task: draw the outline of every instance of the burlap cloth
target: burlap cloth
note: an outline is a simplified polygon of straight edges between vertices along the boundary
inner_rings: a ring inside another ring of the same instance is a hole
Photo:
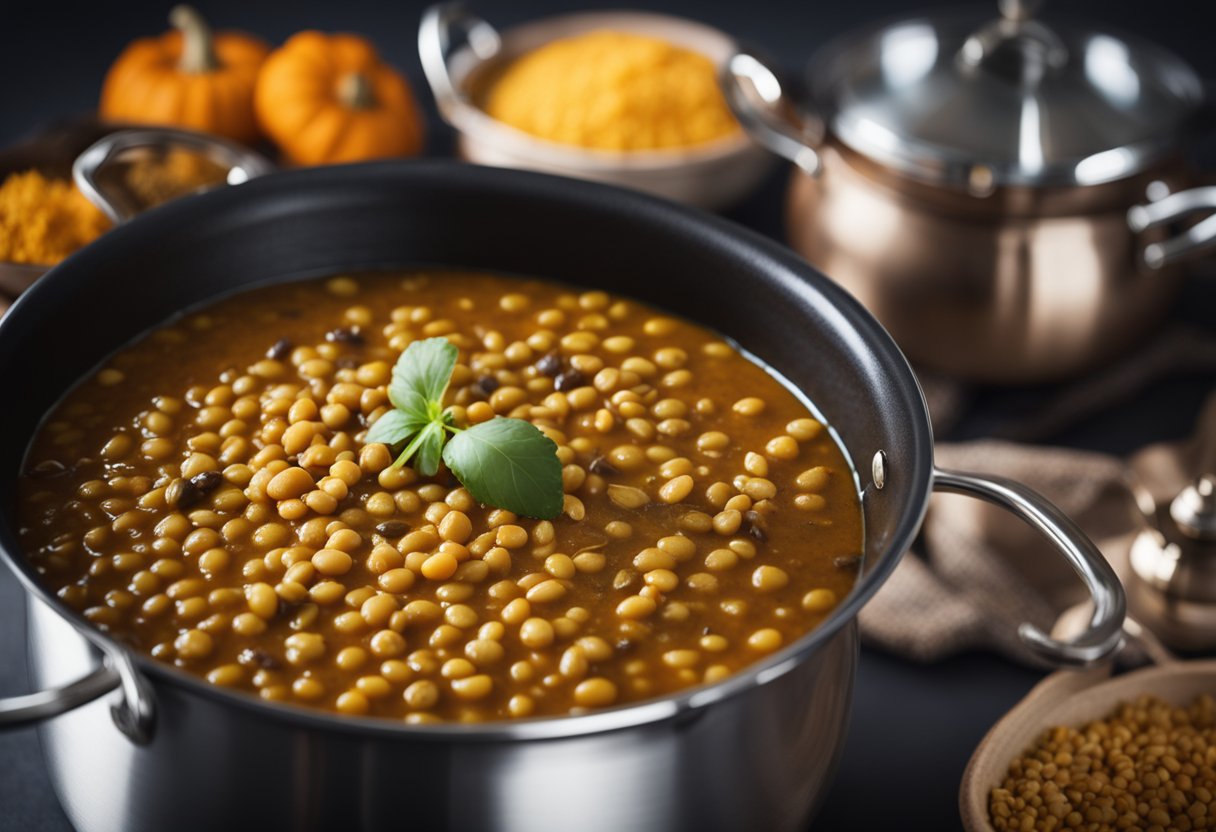
[[[1033,530],[1006,512],[976,500],[944,493],[932,497],[920,540],[859,616],[864,641],[916,661],[931,662],[971,649],[990,649],[1027,664],[1042,664],[1020,645],[1016,626],[1025,620],[1048,632],[1064,610],[1085,600],[1086,589],[1064,560]],[[1055,503],[1088,533],[1125,581],[1130,540],[1143,525],[1128,486],[1132,477],[1157,499],[1167,501],[1199,472],[1197,466],[1214,464],[1209,451],[1216,448],[1216,395],[1211,396],[1199,417],[1191,441],[1148,446],[1126,459],[1096,453],[1027,444],[1039,436],[1049,435],[1127,399],[1153,380],[1178,371],[1210,373],[1216,389],[1216,336],[1191,330],[1166,333],[1137,356],[1068,389],[1034,416],[997,430],[1001,438],[937,445],[936,458],[940,467],[1007,477],[1025,483]],[[944,432],[967,402],[964,388],[929,378],[924,385],[938,435]]]

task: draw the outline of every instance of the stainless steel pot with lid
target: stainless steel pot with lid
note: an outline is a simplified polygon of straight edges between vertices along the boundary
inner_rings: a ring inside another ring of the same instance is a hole
[[[807,101],[793,103],[777,75],[755,52],[740,51],[731,61],[722,81],[737,115],[760,142],[796,163],[788,210],[790,240],[809,260],[852,290],[883,322],[915,361],[958,375],[993,381],[1034,381],[1084,370],[1130,346],[1162,318],[1180,281],[1176,263],[1216,242],[1216,220],[1169,238],[1163,227],[1198,211],[1216,209],[1216,189],[1202,188],[1183,158],[1212,115],[1201,80],[1182,59],[1142,39],[1082,24],[1037,19],[1034,3],[1005,1],[997,18],[981,10],[907,20],[844,36],[817,54],[808,66]]]
[[[1130,176],[1174,153],[1202,102],[1203,88],[1194,72],[1178,58],[1146,42],[1078,27],[1050,26],[1029,17],[1026,3],[1002,3],[1003,16],[978,26],[966,17],[905,21],[873,34],[842,41],[819,58],[810,72],[812,99],[843,144],[917,180],[983,195],[997,187],[1095,185]]]

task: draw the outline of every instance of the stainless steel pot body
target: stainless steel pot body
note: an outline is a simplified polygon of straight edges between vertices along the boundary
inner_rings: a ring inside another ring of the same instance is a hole
[[[82,830],[383,828],[408,824],[430,829],[793,829],[803,823],[824,792],[844,740],[857,650],[856,615],[912,543],[933,488],[966,493],[1007,506],[1044,532],[1090,587],[1096,606],[1090,629],[1070,643],[1058,643],[1027,624],[1020,631],[1029,647],[1050,660],[1079,663],[1097,660],[1118,646],[1124,601],[1115,576],[1085,537],[1057,511],[1015,484],[936,470],[924,400],[907,364],[886,334],[852,298],[781,247],[723,221],[625,191],[534,174],[437,163],[394,163],[285,173],[171,204],[135,219],[68,260],[21,297],[0,326],[0,380],[20,392],[7,418],[14,435],[32,435],[47,410],[97,360],[178,311],[260,283],[370,268],[439,265],[506,271],[607,288],[686,314],[736,339],[813,400],[854,462],[866,527],[864,562],[856,588],[821,627],[741,674],[667,698],[581,716],[476,725],[413,726],[276,705],[207,684],[189,674],[129,651],[56,601],[20,554],[13,511],[23,448],[0,443],[0,551],[31,595],[30,650],[34,680],[46,691],[0,703],[0,727],[43,719],[42,736],[53,781],[71,819]]]
[[[856,625],[851,623],[788,673],[711,707],[628,729],[565,739],[432,741],[351,734],[338,720],[322,728],[269,719],[163,682],[151,685],[159,710],[157,731],[147,746],[134,745],[115,727],[104,701],[97,701],[43,724],[39,732],[57,794],[79,832],[150,832],[246,828],[312,830],[399,828],[568,832],[572,828],[631,830],[798,829],[824,793],[843,746],[858,648]],[[32,677],[41,686],[61,684],[86,675],[100,660],[86,640],[54,610],[34,601],[29,614]]]

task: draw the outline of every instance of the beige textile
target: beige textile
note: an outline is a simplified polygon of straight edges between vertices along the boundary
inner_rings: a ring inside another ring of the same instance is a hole
[[[999,508],[956,494],[933,495],[920,539],[876,596],[862,610],[859,621],[865,642],[920,662],[931,662],[969,650],[992,650],[1028,664],[1040,664],[1019,642],[1016,625],[1025,620],[1048,632],[1064,610],[1087,599],[1086,589],[1064,560],[1031,528]],[[938,444],[935,454],[939,467],[1006,477],[1024,483],[1056,504],[1088,533],[1123,578],[1130,541],[1143,522],[1130,495],[1127,478],[1133,477],[1159,500],[1168,500],[1197,473],[1201,447],[1216,449],[1216,398],[1213,394],[1201,412],[1192,441],[1149,446],[1126,460],[1102,454],[995,439]],[[1216,368],[1216,338],[1184,330],[1161,339],[1116,374],[1100,374],[1063,395],[1054,407],[1035,415],[1035,423],[1051,431],[1114,403],[1119,396],[1171,369]],[[952,416],[952,408],[965,398],[940,381],[925,385],[936,426]],[[1031,436],[1033,426],[1023,421],[1016,431]],[[1193,363],[1198,348],[1208,362]],[[1185,353],[1188,364],[1176,359]]]

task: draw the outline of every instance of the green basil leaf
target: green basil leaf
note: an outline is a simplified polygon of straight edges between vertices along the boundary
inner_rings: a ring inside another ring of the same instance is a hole
[[[418,472],[426,476],[432,476],[437,472],[441,449],[444,441],[443,428],[437,423],[428,423],[413,438],[394,462],[394,466],[399,466],[408,463],[411,458],[417,455],[417,462],[414,467]]]
[[[458,357],[458,348],[445,338],[436,337],[410,343],[395,364],[389,389],[389,399],[395,407],[424,422],[429,422],[440,413],[442,400]]]
[[[561,464],[556,455],[557,445],[531,423],[518,419],[498,417],[478,424],[458,433],[449,440],[443,452],[443,460],[474,498],[482,503],[539,519],[552,519],[561,512],[563,504]]]
[[[392,447],[405,442],[425,426],[426,422],[415,417],[401,410],[394,409],[383,414],[369,429],[365,440],[366,444],[377,443],[382,443]]]
[[[418,448],[417,460],[415,464],[415,469],[424,476],[434,476],[438,470],[445,439],[445,430],[440,422],[430,422],[420,434],[421,442]]]

